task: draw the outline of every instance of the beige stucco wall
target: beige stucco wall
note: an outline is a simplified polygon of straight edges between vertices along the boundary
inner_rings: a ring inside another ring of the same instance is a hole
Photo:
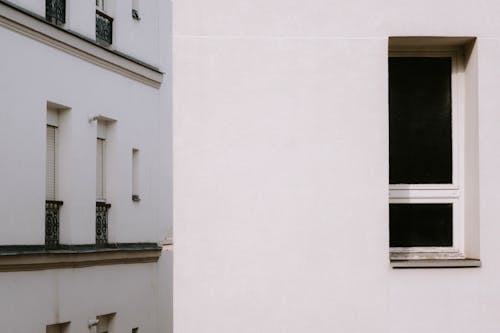
[[[500,140],[497,89],[499,85],[500,23],[496,18],[500,7],[495,1],[294,1],[187,0],[174,2],[174,226],[175,250],[174,275],[174,333],[213,332],[499,332],[500,294],[497,281],[500,277],[500,226],[497,219],[500,156],[497,147]],[[479,232],[481,268],[395,270],[390,267],[388,237],[388,105],[387,64],[389,36],[476,36],[479,134]]]

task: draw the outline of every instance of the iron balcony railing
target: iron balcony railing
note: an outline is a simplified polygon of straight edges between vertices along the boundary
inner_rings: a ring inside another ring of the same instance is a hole
[[[106,245],[108,242],[108,211],[111,206],[112,205],[104,202],[96,202],[96,245]]]
[[[46,0],[46,20],[52,23],[57,25],[61,25],[65,23],[66,4],[66,0]]]
[[[59,243],[59,210],[60,206],[64,203],[61,201],[46,200],[45,209],[45,244],[47,248],[53,248],[58,247]]]
[[[96,10],[96,40],[101,43],[108,45],[112,45],[112,39],[113,31],[112,33],[113,22],[113,18],[98,10]]]

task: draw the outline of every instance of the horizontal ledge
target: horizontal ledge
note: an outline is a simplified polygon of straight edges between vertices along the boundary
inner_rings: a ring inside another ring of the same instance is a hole
[[[455,48],[475,41],[477,37],[471,36],[406,36],[389,36],[389,49],[396,49],[399,47],[427,47],[425,48],[434,47],[442,48],[445,47],[451,47]]]
[[[57,26],[45,21],[44,17],[40,16],[14,4],[4,0],[0,0],[0,26],[21,34],[48,45],[96,65],[155,88],[159,88],[163,80],[163,73],[157,68],[153,66],[120,52],[106,48],[100,45],[95,41],[77,33]]]
[[[435,259],[433,260],[427,259],[425,260],[391,260],[391,267],[394,268],[457,268],[480,267],[482,262],[478,259]]]
[[[0,272],[26,271],[68,268],[76,268],[106,265],[157,262],[160,256],[162,248],[155,243],[118,243],[104,246],[96,246],[95,244],[83,245],[62,245],[56,249],[48,249],[41,245],[32,245],[0,246]]]

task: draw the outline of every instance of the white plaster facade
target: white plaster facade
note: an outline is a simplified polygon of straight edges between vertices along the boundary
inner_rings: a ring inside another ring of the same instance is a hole
[[[216,332],[220,333],[289,332],[406,332],[472,332],[495,333],[500,331],[500,225],[496,211],[500,197],[499,111],[500,60],[500,6],[497,1],[415,1],[237,0],[174,0],[174,190],[175,252],[174,275],[174,333]],[[474,257],[481,260],[481,267],[449,268],[394,269],[389,261],[388,49],[390,36],[413,36],[476,37],[466,75],[468,109],[476,116],[464,120],[475,129],[473,136],[464,139],[473,176],[465,195],[475,198],[476,205],[464,233],[472,238]]]
[[[112,205],[108,215],[108,243],[149,243],[163,245],[171,242],[172,219],[171,170],[171,6],[168,1],[140,1],[140,22],[131,17],[132,1],[108,1],[107,13],[114,18],[113,44],[107,48],[95,45],[95,5],[93,0],[66,0],[66,23],[60,29],[43,22],[45,14],[45,0],[20,1],[0,2],[0,40],[3,46],[0,57],[1,123],[0,138],[2,142],[0,213],[1,224],[0,245],[44,245],[45,170],[47,107],[54,104],[59,109],[59,125],[57,199],[64,202],[60,210],[60,243],[70,245],[96,244],[96,147],[97,123],[93,118],[114,120],[107,123],[106,180],[106,201]],[[159,260],[145,263],[123,263],[85,267],[0,272],[0,331],[8,333],[46,332],[46,325],[71,322],[65,332],[96,332],[96,327],[87,327],[88,322],[100,315],[115,313],[109,332],[130,332],[135,327],[141,332],[171,332],[171,292],[172,254],[167,246],[162,246]],[[140,202],[132,201],[132,149],[139,149],[138,169]]]

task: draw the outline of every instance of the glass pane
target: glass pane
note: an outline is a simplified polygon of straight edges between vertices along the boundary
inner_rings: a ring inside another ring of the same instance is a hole
[[[451,123],[452,119],[451,110],[451,58],[417,57],[390,57],[389,62],[389,126],[390,184],[437,184],[452,183],[452,132]]]
[[[452,236],[453,204],[449,203],[439,204],[429,204],[390,204],[390,247],[424,247],[433,246],[448,247],[452,246]]]

